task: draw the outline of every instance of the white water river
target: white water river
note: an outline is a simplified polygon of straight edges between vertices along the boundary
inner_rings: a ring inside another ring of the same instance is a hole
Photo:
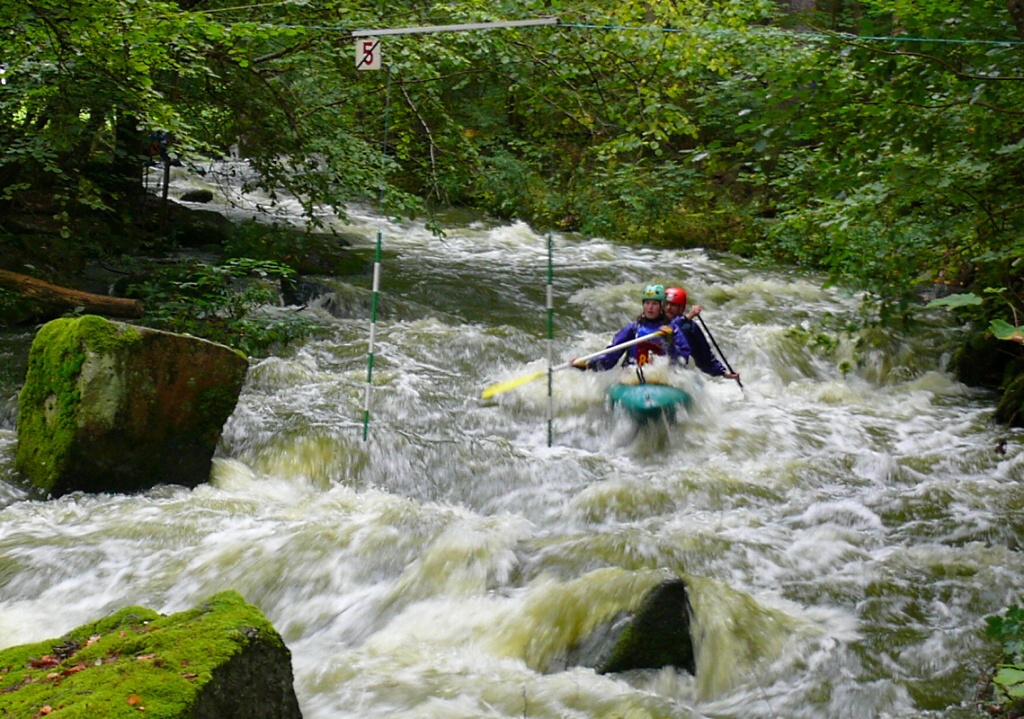
[[[1019,600],[1024,587],[1020,509],[1024,505],[1022,435],[990,423],[994,397],[962,387],[945,370],[954,330],[945,312],[923,313],[908,334],[873,329],[846,337],[821,330],[858,320],[859,297],[823,287],[819,277],[758,269],[736,258],[691,251],[626,248],[595,238],[555,235],[556,362],[599,349],[639,310],[639,290],[651,281],[685,285],[744,386],[689,370],[681,379],[699,401],[677,426],[639,431],[603,406],[605,375],[567,371],[554,374],[553,446],[548,446],[546,380],[481,401],[484,386],[544,368],[547,238],[520,224],[451,224],[440,240],[415,223],[397,224],[358,210],[352,214],[360,252],[370,259],[377,230],[382,230],[385,250],[369,440],[361,439],[371,277],[322,278],[354,312],[350,320],[319,313],[330,335],[253,365],[239,405],[227,424],[210,483],[193,490],[167,486],[139,496],[69,496],[49,502],[31,498],[13,477],[14,427],[10,412],[0,431],[0,648],[49,638],[131,603],[170,613],[192,607],[214,592],[235,588],[274,622],[292,652],[296,689],[305,719],[388,717],[772,718],[961,717],[996,648],[983,637],[984,618]],[[608,590],[630,592],[668,575],[688,581],[697,622],[698,676],[670,668],[601,676],[586,668],[546,673],[547,663],[564,645],[566,627],[579,623]]]

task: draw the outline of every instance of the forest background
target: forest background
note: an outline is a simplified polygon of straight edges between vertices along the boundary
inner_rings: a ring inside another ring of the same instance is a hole
[[[301,199],[315,230],[317,208],[329,207],[343,216],[347,202],[374,202],[396,216],[426,215],[450,207],[469,206],[501,218],[520,218],[539,230],[556,229],[636,243],[716,249],[827,273],[831,280],[866,292],[865,322],[905,321],[924,295],[953,293],[944,301],[966,321],[961,379],[1008,390],[1020,373],[1024,202],[1024,4],[1020,0],[604,1],[545,0],[369,3],[358,0],[291,0],[245,4],[220,0],[36,0],[0,6],[0,242],[4,268],[66,283],[90,259],[158,251],[182,240],[182,231],[154,221],[160,210],[144,187],[143,171],[154,162],[221,157],[233,146],[257,173],[254,183],[269,192],[283,188]],[[238,297],[232,278],[252,272],[289,275],[296,237],[236,237],[226,254],[241,261],[212,267],[193,263],[175,275],[137,283],[129,291],[145,300],[150,322],[253,347],[306,330],[240,324],[258,293]],[[529,19],[556,16],[558,25],[385,37],[383,71],[357,70],[352,30]],[[20,318],[23,299],[11,288],[0,290],[4,318]],[[1001,409],[1004,422],[1020,423],[1023,393]]]

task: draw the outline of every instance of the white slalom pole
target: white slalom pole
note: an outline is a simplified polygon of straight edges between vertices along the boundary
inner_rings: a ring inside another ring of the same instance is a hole
[[[372,285],[371,316],[367,364],[367,374],[364,401],[363,434],[363,442],[368,440],[368,429],[370,418],[370,408],[372,384],[372,377],[379,291],[381,271],[382,247],[382,234],[379,229],[377,235]]]
[[[553,389],[554,330],[553,319],[554,313],[553,290],[553,241],[551,233],[548,233],[548,265],[547,288],[547,340],[548,380],[548,417],[547,422],[548,448],[553,445],[553,420],[554,414]]]

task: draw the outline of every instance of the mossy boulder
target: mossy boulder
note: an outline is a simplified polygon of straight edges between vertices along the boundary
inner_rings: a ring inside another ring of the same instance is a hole
[[[953,359],[953,368],[958,380],[970,386],[1000,389],[1007,384],[1008,375],[1016,373],[1023,369],[1020,347],[994,337],[988,332],[974,332],[967,335],[955,353]]]
[[[114,322],[95,316],[50,321],[39,330],[30,349],[25,383],[19,395],[17,470],[40,488],[56,497],[73,491],[102,492],[139,492],[161,483],[193,487],[208,480],[214,453],[224,424],[236,405],[248,368],[247,358],[227,347],[200,339]]]
[[[696,675],[696,663],[691,634],[691,607],[685,583],[679,579],[662,582],[647,593],[639,607],[634,612],[622,612],[615,619],[600,626],[572,648],[565,660],[564,666],[582,666],[592,668],[599,673],[611,673],[637,669],[672,666]]]
[[[1024,374],[1020,374],[1008,381],[998,404],[994,417],[996,421],[1014,427],[1024,426]]]
[[[997,422],[1013,427],[1024,426],[1024,348],[1019,344],[996,338],[988,331],[970,333],[958,349],[953,358],[953,368],[958,379],[965,384],[997,390],[1000,395],[994,418]]]
[[[0,717],[53,717],[61,719],[88,719],[145,716],[149,719],[224,719],[231,716],[252,719],[302,719],[294,689],[290,652],[271,623],[236,592],[228,591],[213,596],[192,610],[165,616],[143,607],[130,606],[94,623],[80,627],[61,638],[0,650]]]

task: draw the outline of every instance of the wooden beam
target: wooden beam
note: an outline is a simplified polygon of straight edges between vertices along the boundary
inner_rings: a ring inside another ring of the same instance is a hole
[[[72,311],[80,307],[87,313],[120,318],[140,318],[144,315],[142,302],[138,300],[90,293],[56,285],[24,275],[8,271],[0,270],[0,287],[15,293],[24,299],[36,302],[60,312]]]

